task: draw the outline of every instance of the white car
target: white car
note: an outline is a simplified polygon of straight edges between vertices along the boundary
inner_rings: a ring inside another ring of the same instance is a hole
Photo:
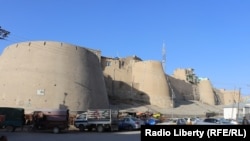
[[[205,118],[205,119],[195,123],[195,125],[237,125],[237,122],[234,122],[227,119],[221,118]]]

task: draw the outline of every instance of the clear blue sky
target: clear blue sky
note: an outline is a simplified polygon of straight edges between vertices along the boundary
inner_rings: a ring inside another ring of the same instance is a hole
[[[162,53],[163,41],[166,45],[166,71],[170,76],[176,68],[194,68],[197,76],[210,78],[213,86],[217,88],[233,89],[241,89],[242,94],[250,95],[250,1],[248,0],[7,0],[1,2],[0,26],[5,29],[11,32],[7,40],[0,40],[0,53],[6,47],[11,44],[24,41],[44,40],[64,42],[95,49],[101,50],[103,56],[112,57],[125,57],[135,55],[144,60],[162,60]]]

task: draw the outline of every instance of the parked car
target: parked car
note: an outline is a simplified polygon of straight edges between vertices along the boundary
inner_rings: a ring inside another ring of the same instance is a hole
[[[223,118],[220,118],[218,119],[220,124],[227,125],[238,125],[238,123],[234,120],[227,119]]]
[[[219,124],[220,122],[218,119],[214,118],[206,118],[202,121],[211,123],[215,123]]]
[[[121,121],[120,119],[118,126],[119,126],[119,130],[139,130],[141,127],[141,125],[145,125],[145,122],[142,120],[138,118],[134,117],[124,117]]]
[[[195,125],[237,125],[238,123],[233,121],[227,120],[229,119],[219,118],[205,118],[205,119],[198,122],[197,121]]]
[[[236,122],[240,125],[243,125],[243,117],[239,117],[237,120],[233,120]],[[248,121],[250,124],[250,119]]]
[[[187,121],[183,118],[172,118],[168,119],[162,122],[155,124],[158,125],[186,125]]]
[[[195,125],[197,122],[201,121],[201,119],[197,117],[192,117],[194,118],[190,118],[191,124],[191,125]]]
[[[145,125],[155,125],[160,122],[160,120],[152,117],[151,117],[147,119],[146,118]]]
[[[186,125],[187,121],[183,118],[178,118],[177,121],[177,125]]]

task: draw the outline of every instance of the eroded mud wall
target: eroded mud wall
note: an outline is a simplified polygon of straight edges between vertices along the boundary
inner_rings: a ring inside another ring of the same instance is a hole
[[[160,107],[171,107],[171,99],[167,82],[164,71],[163,70],[161,62],[155,61],[140,61],[142,62],[137,62],[133,64],[132,70],[132,74],[133,82],[138,84],[136,89],[137,89],[143,92],[149,96],[149,98],[150,104],[159,106]]]
[[[88,108],[108,108],[109,103],[105,86],[103,76],[98,57],[92,52],[84,48],[65,43],[48,41],[33,41],[31,42],[24,42],[8,46],[1,55],[0,62],[0,106],[23,107],[27,109],[46,108],[68,108],[72,111],[78,111],[85,110]]]

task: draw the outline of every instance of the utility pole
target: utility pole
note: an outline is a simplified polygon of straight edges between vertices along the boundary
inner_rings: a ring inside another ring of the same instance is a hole
[[[1,28],[1,25],[0,28],[0,39],[5,39],[7,37],[9,37],[7,36],[11,33],[10,32],[6,30]]]
[[[241,88],[239,88],[239,94],[238,103],[237,114],[237,118],[235,119],[239,119],[239,113],[240,109],[239,111],[240,106],[241,92]]]
[[[172,109],[172,119],[174,116],[174,92],[172,88],[171,89],[171,95]]]

